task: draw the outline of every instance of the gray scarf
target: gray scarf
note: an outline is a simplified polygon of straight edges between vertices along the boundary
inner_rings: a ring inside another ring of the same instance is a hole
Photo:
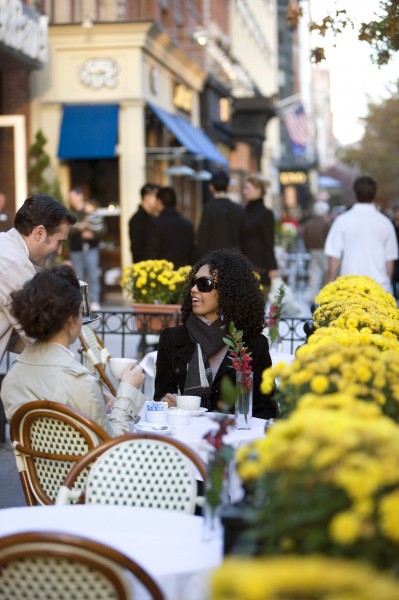
[[[184,391],[185,394],[201,395],[202,400],[201,405],[210,408],[210,397],[212,382],[212,372],[209,366],[208,359],[214,355],[224,347],[223,337],[225,336],[225,326],[220,318],[209,325],[192,313],[186,322],[186,326],[188,330],[190,338],[196,345],[193,355],[188,365]]]

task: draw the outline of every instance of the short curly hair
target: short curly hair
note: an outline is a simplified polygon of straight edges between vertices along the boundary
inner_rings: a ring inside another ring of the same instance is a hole
[[[245,340],[262,332],[265,325],[265,306],[264,297],[260,287],[260,283],[255,273],[253,265],[244,255],[237,251],[224,249],[220,249],[211,252],[195,264],[190,273],[184,291],[182,306],[182,322],[186,322],[192,312],[191,286],[196,274],[202,266],[208,265],[211,275],[218,281],[218,313],[228,325],[232,320],[238,329],[243,330]]]
[[[11,302],[10,311],[13,316],[19,323],[21,329],[30,337],[40,341],[47,341],[55,334],[62,330],[69,316],[77,317],[80,313],[82,298],[79,282],[72,268],[66,265],[60,265],[51,269],[44,269],[35,275],[31,280],[27,281],[21,289],[10,293]]]

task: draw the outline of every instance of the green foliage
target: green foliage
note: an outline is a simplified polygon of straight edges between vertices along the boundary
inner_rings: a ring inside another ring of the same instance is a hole
[[[394,53],[399,50],[399,4],[397,0],[380,0],[378,11],[371,15],[374,19],[364,23],[360,23],[357,27],[358,40],[366,42],[370,45],[372,52],[371,58],[373,62],[380,66],[388,63]],[[356,29],[354,20],[351,16],[351,3],[347,2],[344,9],[336,9],[333,2],[331,8],[319,22],[311,21],[309,26],[310,30],[318,32],[322,37],[331,36],[337,36],[348,28]],[[301,4],[306,0],[301,0],[297,8],[290,4],[287,10],[287,23],[295,28],[303,15]],[[318,63],[325,59],[324,47],[316,47],[311,50],[311,61]]]
[[[32,193],[45,193],[50,195],[62,203],[64,203],[60,187],[59,179],[55,178],[49,179],[47,175],[50,165],[50,158],[45,149],[47,143],[47,139],[41,130],[38,130],[35,137],[35,142],[29,147],[30,166],[28,170],[28,180]]]
[[[399,174],[394,157],[398,156],[399,148],[399,80],[392,91],[392,96],[378,103],[370,102],[368,108],[368,115],[363,119],[365,126],[365,131],[362,139],[356,147],[341,149],[338,153],[339,159],[343,162],[354,167],[361,173],[371,173],[378,183],[378,196],[384,205],[391,205],[398,198],[399,182]]]

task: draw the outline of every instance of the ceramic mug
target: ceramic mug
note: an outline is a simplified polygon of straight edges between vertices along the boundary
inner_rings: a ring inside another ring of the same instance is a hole
[[[168,409],[168,403],[161,401],[145,401],[145,414],[147,422],[156,423],[167,423]]]
[[[183,410],[195,411],[199,409],[201,404],[201,397],[192,395],[177,395],[176,400],[177,408]]]

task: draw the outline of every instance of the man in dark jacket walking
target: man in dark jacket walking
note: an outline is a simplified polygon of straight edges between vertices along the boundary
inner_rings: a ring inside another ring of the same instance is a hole
[[[147,250],[146,254],[149,259],[165,259],[173,262],[175,268],[193,264],[194,240],[194,229],[192,223],[178,212],[176,208],[176,194],[173,188],[169,187],[161,187],[157,193],[157,197],[160,213],[158,219],[153,219],[148,230],[147,246]]]
[[[198,232],[198,254],[200,258],[212,250],[221,248],[230,249],[238,249],[242,251],[245,239],[246,226],[244,208],[240,205],[235,203],[227,197],[227,191],[229,183],[229,176],[227,172],[223,170],[218,170],[213,175],[209,185],[211,191],[213,195],[213,199],[206,204],[203,209]]]
[[[145,260],[149,258],[146,252],[148,230],[153,219],[158,216],[156,195],[161,186],[151,183],[147,183],[140,189],[141,203],[136,212],[131,218],[129,222],[129,232],[132,258],[135,263]]]

